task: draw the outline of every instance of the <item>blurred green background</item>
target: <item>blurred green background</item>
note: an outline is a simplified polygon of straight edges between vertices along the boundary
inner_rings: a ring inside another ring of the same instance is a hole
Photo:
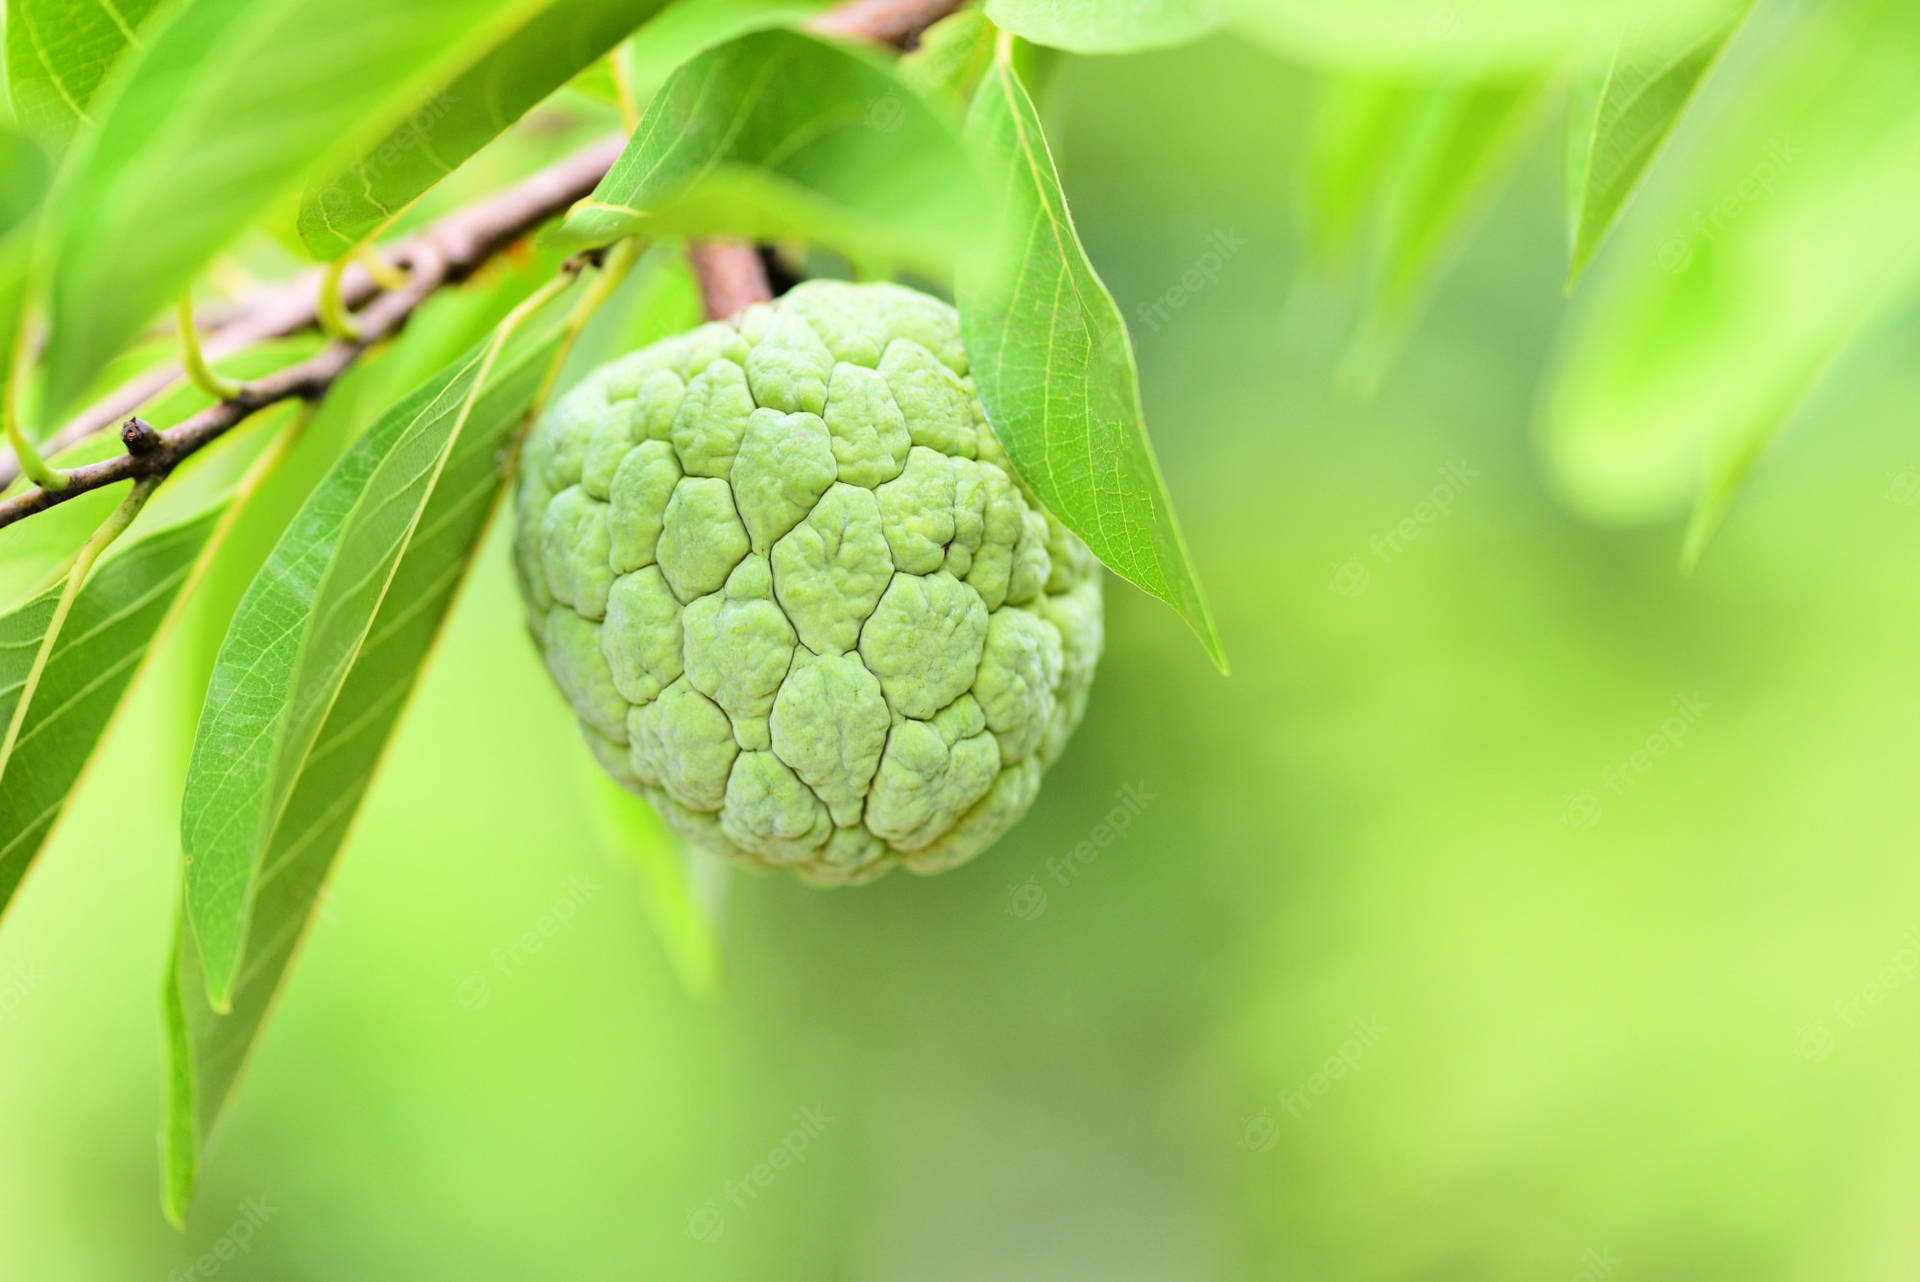
[[[1822,383],[1691,577],[1676,569],[1680,528],[1610,532],[1580,525],[1549,497],[1532,438],[1539,383],[1568,304],[1557,154],[1542,145],[1475,235],[1371,404],[1333,394],[1339,303],[1299,265],[1289,176],[1312,81],[1277,59],[1219,39],[1172,54],[1064,64],[1049,116],[1083,236],[1134,327],[1153,432],[1237,670],[1221,680],[1170,612],[1112,581],[1107,655],[1088,719],[1025,822],[961,871],[834,893],[736,875],[727,896],[725,986],[712,1001],[688,997],[648,927],[641,877],[602,853],[574,729],[521,634],[500,534],[455,617],[210,1160],[187,1233],[159,1215],[160,1017],[184,697],[163,665],[140,692],[0,938],[0,1279],[419,1279],[1508,1279],[1909,1279],[1919,1274],[1920,863],[1914,860],[1920,448],[1912,433],[1916,318],[1880,328]],[[1070,861],[1130,784],[1143,801],[1122,840]],[[1235,245],[1219,280],[1168,304],[1187,271],[1219,243]]]

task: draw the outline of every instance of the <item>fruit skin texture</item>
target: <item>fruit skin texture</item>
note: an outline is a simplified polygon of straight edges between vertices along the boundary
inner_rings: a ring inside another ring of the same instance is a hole
[[[946,303],[901,286],[820,281],[602,366],[557,403],[527,438],[517,482],[515,563],[533,637],[601,765],[692,842],[749,866],[789,869],[815,884],[870,881],[895,865],[931,874],[975,856],[1023,815],[1082,714],[1103,638],[1099,569],[1086,547],[1022,491],[970,384],[957,315]]]

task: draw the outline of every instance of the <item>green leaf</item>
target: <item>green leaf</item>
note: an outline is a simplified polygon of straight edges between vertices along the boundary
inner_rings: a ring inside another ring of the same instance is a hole
[[[10,95],[19,123],[37,136],[53,144],[64,144],[80,126],[92,124],[96,94],[109,72],[128,49],[142,46],[141,30],[161,0],[10,0],[7,6],[6,48]]]
[[[1493,75],[1540,74],[1593,47],[1598,35],[1610,40],[1624,27],[1641,24],[1651,35],[1697,29],[1743,8],[1749,0],[1337,0],[1225,0],[1244,29],[1290,55],[1352,71]]]
[[[903,80],[929,100],[940,102],[963,114],[980,81],[992,63],[997,32],[980,9],[968,8],[944,18],[924,33],[915,49],[901,58],[898,67]]]
[[[683,232],[768,238],[800,233],[861,254],[863,261],[887,260],[937,273],[980,252],[990,207],[985,189],[955,128],[899,78],[892,66],[866,53],[794,32],[774,30],[749,34],[703,54],[674,74],[648,108],[639,128],[593,197],[577,206],[559,232],[563,244],[592,248],[631,235]]]
[[[53,578],[122,497],[118,486],[78,496],[0,532],[0,605],[11,604]],[[141,518],[146,527],[156,527],[195,515],[230,494],[261,443],[270,437],[269,424],[291,405],[265,411],[212,447],[199,452],[177,468],[147,506]],[[255,379],[309,358],[323,342],[316,334],[268,341],[220,360],[221,371],[239,379]],[[177,382],[141,407],[142,415],[159,424],[175,425],[211,406],[211,398],[183,382]],[[117,431],[109,430],[92,435],[48,459],[54,467],[67,468],[99,462],[125,452]],[[129,370],[137,376],[158,371],[175,360],[175,347],[166,343],[152,363]],[[30,481],[20,478],[0,494],[9,497],[32,487]]]
[[[1583,78],[1578,109],[1570,113],[1569,206],[1574,216],[1568,289],[1579,279],[1747,14],[1746,9],[1696,32],[1661,32],[1651,36],[1643,27],[1623,34],[1608,65],[1595,78]]]
[[[47,413],[58,414],[105,363],[189,283],[201,266],[317,163],[354,154],[397,124],[431,87],[445,83],[525,22],[536,0],[423,0],[356,7],[349,16],[333,0],[191,0],[172,20],[161,25],[99,121],[96,141],[63,177],[48,223],[59,231],[45,367]]]
[[[1301,153],[1299,180],[1301,222],[1310,248],[1324,262],[1339,263],[1356,257],[1387,167],[1383,162],[1405,136],[1420,101],[1419,87],[1402,81],[1338,75],[1324,85]]]
[[[318,257],[332,260],[351,250],[587,66],[593,63],[661,9],[666,0],[552,0],[524,27],[451,82],[417,104],[411,114],[328,181],[310,184],[302,195],[296,226],[303,243]]]
[[[1551,476],[1564,500],[1588,517],[1611,522],[1662,521],[1695,507],[1686,556],[1697,557],[1752,466],[1816,381],[1862,327],[1920,286],[1920,97],[1886,92],[1886,85],[1907,84],[1920,49],[1920,10],[1868,0],[1836,0],[1798,11],[1767,55],[1749,71],[1745,91],[1704,126],[1694,160],[1631,227],[1568,327],[1543,399],[1542,437]]]
[[[224,1009],[240,976],[254,899],[271,871],[270,852],[303,782],[328,763],[323,730],[365,653],[378,655],[384,637],[376,622],[404,568],[430,582],[455,581],[468,548],[444,542],[428,510],[443,489],[443,472],[461,442],[497,445],[526,412],[552,341],[491,385],[486,383],[493,347],[484,343],[402,402],[360,439],[311,496],[247,593],[221,648],[194,745],[181,817],[188,919],[207,972],[209,1000]],[[486,505],[495,486],[486,484],[449,493],[455,515]],[[417,595],[392,598],[403,622],[418,603]],[[329,803],[346,794],[333,787]]]
[[[236,522],[293,439],[288,407],[263,412],[247,426],[194,455],[137,512],[150,534],[113,541],[89,573],[89,549],[63,559],[50,587],[34,594],[0,621],[0,729],[0,914],[45,842],[153,646],[169,631],[219,552],[228,545]],[[20,536],[74,509],[90,509],[86,524],[68,535],[92,529],[91,546],[118,519],[125,487],[110,487],[86,498],[105,500],[104,506],[78,499],[6,533],[10,558],[42,562]],[[79,563],[83,581],[63,622],[56,606]],[[269,344],[244,360],[260,363],[283,344]],[[33,674],[34,650],[47,649],[46,663],[38,675]],[[178,388],[157,404],[187,402],[191,396]],[[82,456],[110,454],[105,442],[90,443]],[[4,736],[19,712],[19,734],[8,748]]]
[[[164,997],[170,1048],[169,1115],[165,1133],[166,1207],[177,1222],[191,1196],[202,1148],[233,1090],[357,812],[473,559],[503,486],[503,459],[558,348],[551,331],[488,378],[468,413],[462,410],[478,379],[482,348],[433,378],[360,438],[305,505],[244,600],[219,659],[195,749],[183,811],[184,848],[191,857]],[[219,755],[254,743],[247,762]]]
[[[695,861],[708,857],[680,843],[648,805],[615,783],[589,755],[581,754],[584,776],[593,793],[594,809],[602,842],[610,853],[635,866],[643,878],[648,910],[654,929],[677,975],[692,995],[703,998],[715,996],[720,986],[721,954],[716,925],[694,882]]]
[[[0,913],[4,911],[52,830],[124,696],[207,551],[226,507],[222,504],[195,517],[144,536],[104,560],[84,582],[58,635],[47,635],[66,580],[0,619],[0,728],[10,724],[24,697],[27,702],[12,752],[0,755]],[[44,645],[51,648],[36,685],[28,681],[36,654]]]
[[[1005,262],[961,276],[960,311],[975,384],[996,434],[1025,484],[1116,573],[1173,607],[1193,628],[1214,663],[1225,672],[1226,660],[1182,538],[1144,423],[1136,367],[1124,319],[1079,244],[1037,114],[1011,63],[1011,39],[1005,39],[969,114],[968,135],[990,162],[1009,195]]]
[[[5,183],[0,188],[0,238],[10,239],[26,229],[26,225],[43,198],[52,173],[51,164],[43,151],[25,136],[0,126],[0,175],[5,175]]]
[[[1229,14],[1228,0],[987,0],[986,14],[996,26],[1034,43],[1085,54],[1122,53],[1173,45],[1197,39],[1219,29]]]
[[[800,25],[829,6],[828,0],[675,0],[630,40],[627,54],[636,90],[650,91],[663,84],[676,69],[706,51],[750,32]]]
[[[1503,81],[1429,85],[1413,108],[1401,144],[1386,161],[1370,250],[1369,279],[1359,325],[1341,362],[1340,381],[1364,393],[1377,384],[1432,285],[1484,209],[1503,186],[1542,123],[1555,86],[1552,80],[1513,83]]]
[[[36,214],[52,176],[51,164],[40,148],[24,135],[0,125],[0,173],[6,180],[0,184],[0,401],[13,394],[11,385],[16,348],[20,340],[26,310]]]

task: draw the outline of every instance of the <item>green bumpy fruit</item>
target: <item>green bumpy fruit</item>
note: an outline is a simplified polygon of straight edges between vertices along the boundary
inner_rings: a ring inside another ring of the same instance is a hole
[[[694,843],[751,866],[790,869],[813,883],[869,881],[894,865],[934,873],[974,857],[1022,815],[1083,712],[1102,641],[1101,579],[1090,551],[1021,489],[972,389],[956,312],[943,302],[898,285],[818,282],[604,365],[558,402],[528,437],[518,479],[516,564],[534,638],[602,766]]]

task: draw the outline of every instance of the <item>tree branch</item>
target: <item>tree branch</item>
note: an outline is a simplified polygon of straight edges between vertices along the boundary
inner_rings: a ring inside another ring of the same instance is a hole
[[[214,405],[166,432],[129,416],[184,375],[176,364],[131,379],[56,431],[45,445],[54,455],[123,421],[123,455],[66,471],[68,484],[58,492],[31,488],[0,502],[0,529],[78,496],[122,481],[166,477],[179,463],[263,409],[292,399],[319,400],[368,348],[398,333],[422,304],[444,288],[459,284],[508,247],[592,192],[619,153],[624,140],[615,138],[582,150],[497,195],[457,211],[391,252],[391,260],[409,271],[406,287],[383,294],[360,266],[350,267],[343,280],[344,299],[357,312],[358,340],[333,343],[308,360],[248,384],[237,397]],[[219,359],[262,342],[312,329],[318,324],[319,271],[302,275],[209,331],[202,345],[208,359]],[[901,46],[960,5],[962,0],[850,0],[810,22],[810,30],[826,35]],[[765,271],[751,243],[716,239],[695,242],[688,248],[710,318],[727,317],[771,295]],[[16,459],[0,456],[0,491],[20,476]]]
[[[419,307],[445,287],[462,282],[504,249],[591,192],[619,152],[622,140],[610,139],[556,163],[495,197],[451,214],[394,255],[408,267],[411,276],[405,289],[377,296],[359,315],[360,341],[332,344],[308,360],[251,382],[237,398],[214,405],[164,433],[129,425],[122,437],[130,452],[68,471],[69,484],[61,491],[29,490],[0,503],[0,528],[85,493],[132,478],[165,476],[185,459],[264,408],[293,399],[318,400],[367,348],[399,332]],[[299,307],[277,299],[219,332],[224,344],[294,332],[313,325],[316,291],[309,291]],[[62,430],[80,437],[102,429],[180,376],[177,368],[127,386]]]

